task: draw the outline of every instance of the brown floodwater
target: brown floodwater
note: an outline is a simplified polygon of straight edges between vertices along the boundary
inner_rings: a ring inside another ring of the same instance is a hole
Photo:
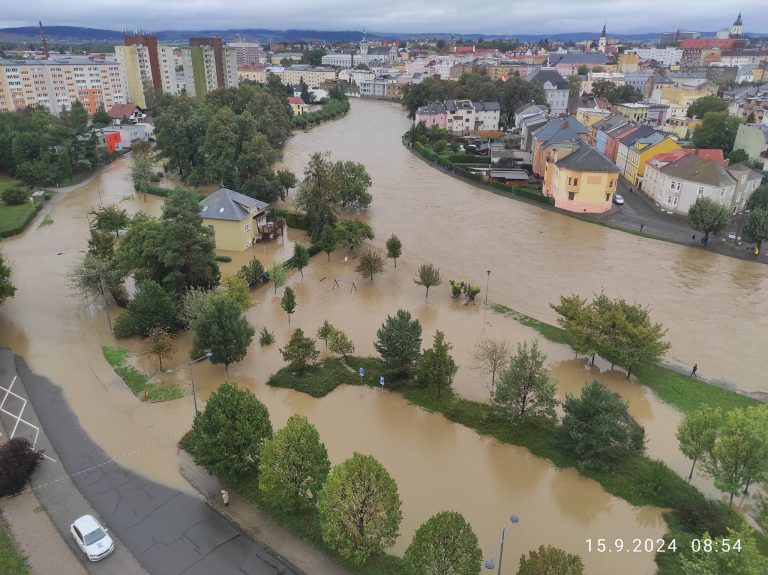
[[[389,233],[396,233],[405,245],[402,259],[370,283],[354,273],[355,256],[340,249],[327,262],[324,254],[317,255],[303,274],[290,276],[299,304],[290,324],[270,286],[256,290],[248,317],[257,329],[266,326],[275,332],[277,343],[263,349],[255,341],[246,359],[229,370],[201,363],[194,367],[199,399],[203,401],[227,376],[252,390],[269,407],[275,427],[281,427],[292,413],[304,413],[318,427],[334,464],[358,451],[374,454],[397,480],[404,505],[403,532],[393,551],[401,553],[418,525],[438,510],[457,509],[473,524],[486,556],[494,549],[502,526],[510,512],[522,516],[504,551],[510,566],[519,554],[541,544],[552,544],[582,555],[590,573],[654,573],[653,557],[647,554],[626,557],[586,553],[585,538],[634,538],[659,537],[666,530],[658,508],[634,508],[572,470],[558,470],[521,448],[504,445],[408,404],[397,393],[343,385],[322,400],[264,385],[266,378],[283,365],[278,349],[296,326],[312,334],[325,318],[348,333],[360,354],[372,354],[375,332],[387,315],[406,308],[423,322],[425,347],[439,328],[445,332],[459,367],[454,387],[462,395],[482,402],[488,399],[487,376],[472,369],[471,350],[478,337],[499,336],[514,344],[537,337],[534,331],[481,305],[484,293],[471,305],[451,298],[447,279],[464,279],[483,284],[490,268],[490,299],[546,320],[553,319],[547,304],[563,293],[601,290],[652,305],[656,317],[670,328],[671,359],[685,363],[698,361],[703,375],[733,380],[747,389],[760,389],[760,340],[752,335],[765,328],[764,267],[604,229],[483,192],[439,174],[401,147],[398,136],[409,127],[398,106],[355,101],[348,117],[295,136],[286,146],[284,163],[299,174],[310,152],[331,150],[335,158],[363,161],[374,179],[374,204],[366,215],[378,236],[372,244],[380,249]],[[32,368],[60,384],[84,428],[114,457],[135,451],[121,463],[169,485],[189,489],[177,472],[175,440],[189,427],[194,410],[191,397],[163,404],[141,404],[124,388],[100,353],[99,345],[114,345],[100,301],[86,307],[66,291],[66,270],[87,246],[87,210],[101,202],[158,215],[160,199],[132,197],[127,159],[111,164],[91,183],[66,195],[50,210],[54,223],[3,243],[2,252],[13,264],[18,293],[0,309],[0,341],[28,360]],[[587,381],[596,377],[621,393],[649,434],[648,452],[687,476],[688,463],[677,450],[673,432],[681,416],[645,388],[627,382],[623,374],[599,363],[593,369],[564,346],[541,341],[561,394],[574,393]],[[233,255],[233,262],[221,265],[224,276],[233,273],[252,256],[266,264],[289,257],[293,240],[307,241],[304,235],[290,229],[286,238]],[[429,261],[440,267],[446,284],[431,289],[428,301],[413,279],[417,266]],[[189,345],[189,334],[182,334],[171,366],[184,362]],[[137,354],[136,363],[146,371],[158,371],[154,359]],[[699,487],[716,495],[707,479],[696,477]],[[140,352],[139,341],[118,343]],[[188,386],[187,370],[175,377]],[[700,317],[694,313],[704,304],[709,313]],[[691,353],[706,344],[706,355]]]

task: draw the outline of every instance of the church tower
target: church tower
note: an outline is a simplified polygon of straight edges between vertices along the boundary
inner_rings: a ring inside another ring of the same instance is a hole
[[[364,56],[368,54],[368,43],[366,33],[364,30],[362,41],[360,43],[360,54]]]
[[[600,38],[598,44],[598,51],[602,53],[605,53],[607,49],[606,25],[604,24]]]
[[[741,13],[739,13],[737,18],[732,25],[731,29],[730,38],[740,38],[742,33],[742,22]]]

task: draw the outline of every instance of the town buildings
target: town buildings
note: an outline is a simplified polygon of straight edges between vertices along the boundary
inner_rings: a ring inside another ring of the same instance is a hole
[[[55,115],[69,109],[74,101],[80,101],[87,112],[92,115],[102,103],[107,110],[116,104],[127,103],[127,91],[121,65],[115,62],[95,62],[88,60],[74,59],[66,60],[51,59],[47,60],[0,60],[0,112],[20,111],[29,106],[40,105],[46,107]]]
[[[629,132],[618,138],[618,146],[616,158],[616,164],[623,178],[632,185],[641,187],[647,160],[660,153],[680,149],[679,144],[673,139],[649,126],[639,126],[636,130]]]
[[[467,135],[477,131],[495,131],[499,130],[500,110],[499,102],[473,102],[469,100],[447,100],[441,103],[432,103],[417,110],[415,116],[415,124],[424,123],[426,127],[437,126],[447,130],[454,135]]]
[[[541,85],[545,93],[546,99],[552,115],[558,115],[565,114],[568,108],[569,90],[569,83],[555,69],[549,68],[542,68],[537,71],[527,76],[526,81],[531,82],[535,82]]]
[[[556,118],[550,120],[547,124],[535,131],[532,137],[532,142],[531,146],[532,154],[532,170],[534,174],[543,177],[545,172],[545,166],[548,146],[570,142],[574,142],[587,139],[589,131],[586,128],[573,118],[562,119]]]
[[[190,47],[181,48],[184,74],[184,82],[186,95],[201,98],[207,93],[222,87],[237,87],[240,77],[238,73],[236,48],[224,46],[220,38],[210,37],[190,38]]]
[[[388,63],[393,64],[399,60],[399,53],[396,45],[394,44],[388,48],[382,47],[370,47],[365,34],[360,42],[358,51],[348,53],[340,52],[332,52],[322,56],[321,64],[325,66],[331,66],[345,68],[353,68],[359,64],[371,65],[375,63]]]

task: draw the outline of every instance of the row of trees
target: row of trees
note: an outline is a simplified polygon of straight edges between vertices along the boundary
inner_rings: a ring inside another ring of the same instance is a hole
[[[592,87],[592,95],[596,97],[607,98],[612,104],[625,103],[635,103],[641,101],[644,96],[638,89],[632,86],[628,85],[617,86],[613,81],[600,79],[593,82]]]
[[[177,172],[183,182],[195,185],[205,183],[217,183],[266,202],[273,202],[278,196],[284,196],[284,189],[272,168],[280,149],[290,135],[292,114],[279,78],[271,78],[267,86],[244,80],[237,88],[223,88],[207,94],[204,100],[180,97],[161,97],[155,105],[157,141],[168,169]]]
[[[44,106],[32,106],[18,112],[0,113],[0,171],[7,173],[34,187],[46,187],[70,182],[75,174],[90,171],[104,163],[105,153],[97,148],[97,139],[90,131],[87,113],[79,101],[74,101],[70,110],[63,112],[60,117],[55,117]]]
[[[384,466],[372,456],[356,453],[342,463],[331,467],[327,451],[316,428],[302,415],[292,415],[281,430],[273,432],[267,408],[249,391],[227,382],[211,395],[204,410],[196,416],[191,431],[182,442],[196,461],[210,472],[237,486],[238,482],[258,480],[259,498],[279,513],[300,516],[312,522],[315,510],[323,542],[342,557],[360,564],[383,554],[397,539],[402,519],[401,501],[396,483]],[[402,570],[409,575],[448,573],[476,574],[480,572],[482,555],[476,534],[461,514],[453,511],[443,511],[432,516],[418,528],[402,559]],[[566,575],[583,575],[583,566],[579,558],[552,547],[541,547],[521,558],[519,574],[531,575],[561,564],[569,568],[557,572]]]
[[[655,362],[665,354],[670,345],[662,340],[666,332],[662,325],[651,321],[648,308],[635,304],[630,304],[622,299],[612,299],[603,293],[593,297],[591,302],[577,295],[561,296],[559,303],[550,305],[558,315],[558,323],[566,332],[569,344],[577,354],[592,355],[592,364],[596,354],[611,362],[626,368],[628,379],[634,367],[642,364]]]
[[[713,479],[716,487],[729,495],[731,505],[735,495],[741,492],[748,494],[751,484],[768,481],[768,406],[761,405],[725,412],[718,408],[705,407],[685,415],[678,428],[677,435],[681,450],[692,462],[689,480],[692,476],[696,465],[699,464],[704,473]]]
[[[718,234],[727,228],[731,215],[729,208],[725,205],[707,197],[699,197],[690,208],[688,214],[688,221],[691,228],[704,233],[703,244],[708,245],[710,234]],[[757,244],[759,250],[762,246],[762,242],[768,239],[768,186],[762,186],[754,192],[747,205],[750,211],[742,229],[743,239]]]
[[[470,99],[474,101],[499,101],[501,108],[501,124],[510,124],[515,109],[527,102],[534,101],[539,104],[546,104],[546,98],[543,88],[538,83],[525,81],[515,74],[506,81],[494,80],[486,75],[477,73],[468,73],[461,76],[458,81],[454,81],[429,78],[418,84],[408,84],[403,87],[403,104],[408,111],[409,118],[414,118],[417,109],[431,102],[449,99]]]
[[[16,291],[15,287],[11,281],[11,275],[12,271],[10,266],[5,260],[2,254],[0,254],[0,306],[4,303],[6,299],[13,297]]]

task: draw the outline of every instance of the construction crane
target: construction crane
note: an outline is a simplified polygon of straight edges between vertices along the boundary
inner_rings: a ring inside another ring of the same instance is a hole
[[[42,42],[46,60],[49,59],[49,48],[42,21],[39,21],[39,27],[41,40]]]

